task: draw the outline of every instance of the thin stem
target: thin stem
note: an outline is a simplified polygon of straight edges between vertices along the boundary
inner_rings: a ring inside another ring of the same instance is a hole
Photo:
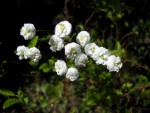
[[[150,69],[146,68],[140,64],[139,64],[128,59],[123,60],[126,62],[126,61],[134,64],[150,72]]]
[[[50,39],[50,36],[44,36],[44,37],[39,39],[39,41],[46,41]]]
[[[37,32],[46,32],[47,34],[51,34],[46,30],[37,30]]]
[[[91,19],[93,16],[95,12],[93,11],[89,18],[87,19],[84,25],[84,29],[85,28],[87,24]]]
[[[136,32],[128,32],[130,33],[126,33],[122,38],[121,36],[121,42],[122,42],[127,39],[125,39],[125,38],[132,35],[138,35],[140,33]]]

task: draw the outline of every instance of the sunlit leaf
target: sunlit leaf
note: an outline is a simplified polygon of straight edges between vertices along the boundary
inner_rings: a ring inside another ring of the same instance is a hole
[[[40,37],[36,36],[32,39],[31,39],[28,45],[29,48],[34,47],[36,46],[39,38]]]
[[[15,95],[12,91],[5,89],[0,89],[0,94],[4,96],[15,96]]]
[[[29,101],[29,97],[26,97],[22,100],[24,100],[24,103],[28,105]]]
[[[116,41],[116,47],[114,47],[118,50],[122,49],[121,48],[121,46],[119,41]]]
[[[44,63],[38,68],[41,70],[45,73],[48,73],[50,70],[50,65],[49,67],[48,63]]]
[[[10,107],[15,104],[16,104],[21,102],[17,99],[15,98],[11,98],[9,99],[8,99],[4,102],[3,107],[3,109],[7,109],[6,108]]]

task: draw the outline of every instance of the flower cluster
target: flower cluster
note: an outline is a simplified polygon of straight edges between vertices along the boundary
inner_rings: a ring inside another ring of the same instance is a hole
[[[17,49],[16,55],[18,55],[20,60],[29,58],[30,59],[32,60],[30,61],[37,62],[41,59],[42,56],[38,48],[34,47],[29,48],[24,46],[25,45],[20,45],[22,46],[18,46]]]
[[[105,47],[100,47],[93,42],[91,43],[90,41],[91,37],[89,33],[86,31],[81,31],[77,34],[76,38],[76,42],[72,42],[68,43],[65,45],[65,38],[71,33],[72,25],[67,21],[62,21],[55,26],[55,34],[51,36],[51,37],[48,43],[50,46],[50,48],[53,52],[60,51],[64,48],[66,57],[68,59],[73,60],[76,67],[85,67],[88,62],[88,57],[92,58],[96,63],[98,65],[105,65],[109,71],[110,72],[114,71],[119,72],[119,70],[122,66],[122,64],[121,60],[119,56],[111,55],[108,49],[104,48]],[[70,79],[72,81],[76,80],[79,76],[79,72],[78,72],[77,68],[73,67],[67,68],[67,65],[64,60],[57,60],[57,62],[55,62],[55,69],[58,75],[62,76],[62,75],[66,74],[66,78]]]
[[[31,61],[35,62],[39,62],[39,60],[40,60],[42,56],[40,50],[38,48],[34,47],[29,48],[23,45],[19,46],[18,46],[16,51],[16,55],[18,55],[20,60],[29,58]],[[29,40],[32,39],[35,35],[36,34],[36,30],[33,24],[29,23],[25,23],[23,27],[22,27],[20,31],[20,35],[21,35],[23,36],[25,40]]]
[[[48,43],[50,46],[50,50],[52,50],[54,52],[61,51],[64,47],[64,52],[66,56],[67,60],[71,60],[74,62],[75,66],[71,67],[67,67],[67,65],[65,61],[61,59],[60,59],[55,62],[55,67],[54,65],[55,70],[59,76],[66,75],[66,78],[71,79],[69,80],[74,81],[79,77],[79,73],[78,68],[81,67],[86,67],[86,65],[89,61],[88,62],[89,58],[93,59],[97,65],[101,65],[106,66],[110,73],[114,71],[119,72],[119,71],[122,66],[121,58],[110,53],[109,50],[104,47],[101,47],[97,45],[93,42],[90,42],[91,37],[89,33],[87,31],[83,31],[85,30],[79,32],[76,37],[76,42],[69,42],[69,43],[65,40],[70,34],[72,29],[72,25],[67,21],[60,21],[55,27],[55,31],[53,35],[50,38],[48,42]],[[17,51],[16,55],[18,55],[20,60],[29,58],[30,59],[35,62],[38,62],[41,58],[42,56],[39,50],[35,47],[28,48],[23,45],[17,47]],[[29,40],[33,38],[35,36],[36,32],[36,30],[33,24],[27,23],[21,28],[20,32],[20,36],[21,34],[23,36],[25,40]]]

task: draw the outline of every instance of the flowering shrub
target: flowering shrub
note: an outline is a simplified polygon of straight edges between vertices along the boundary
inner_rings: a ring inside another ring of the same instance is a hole
[[[11,62],[7,58],[3,57],[1,58],[5,59],[1,64],[0,69],[0,87],[8,89],[0,89],[0,95],[4,96],[0,100],[3,105],[0,110],[5,110],[1,113],[7,112],[12,113],[20,113],[24,112],[31,113],[54,113],[111,113],[142,113],[149,112],[150,99],[149,94],[150,90],[149,73],[149,62],[145,59],[149,59],[149,53],[150,21],[142,18],[143,17],[136,18],[133,17],[140,13],[119,0],[111,1],[108,0],[104,1],[82,1],[74,2],[65,0],[64,7],[64,17],[62,14],[58,14],[54,19],[52,16],[54,14],[48,16],[50,9],[44,17],[38,14],[40,21],[44,27],[49,29],[51,25],[46,22],[51,23],[53,18],[54,28],[50,28],[53,30],[39,30],[38,26],[42,26],[36,16],[35,21],[31,20],[33,22],[22,24],[24,20],[21,19],[21,25],[17,22],[18,30],[20,30],[20,38],[24,39],[22,44],[20,43],[11,49],[15,50],[15,55],[9,59],[16,58]],[[25,15],[25,21],[29,21],[26,17],[30,12],[33,16],[32,9]],[[145,7],[141,11],[146,17]],[[4,50],[7,49],[0,41],[0,46],[3,46]],[[89,6],[95,9],[91,13]],[[66,18],[68,20],[61,21],[59,21]],[[35,28],[34,24],[39,24]],[[137,0],[133,2],[137,4]],[[51,17],[50,21],[47,17]],[[70,8],[67,12],[67,7]],[[72,24],[68,21],[71,20]],[[46,11],[45,8],[42,10]],[[81,6],[82,3],[84,7]],[[36,10],[38,12],[37,7]]]
[[[54,52],[61,51],[64,47],[64,52],[66,56],[66,59],[64,60],[73,60],[75,65],[72,67],[67,67],[67,65],[63,59],[59,59],[55,64],[55,70],[57,73],[57,74],[61,76],[66,74],[66,78],[70,79],[72,81],[76,80],[79,76],[79,73],[78,68],[83,67],[87,68],[86,67],[86,65],[88,62],[89,57],[94,60],[97,65],[101,65],[106,66],[109,71],[110,72],[114,71],[119,72],[122,66],[121,58],[110,53],[109,50],[104,47],[99,46],[94,42],[90,42],[91,37],[88,31],[81,31],[77,34],[76,38],[76,42],[66,42],[66,40],[65,39],[71,34],[72,26],[68,21],[60,21],[55,27],[55,34],[52,35],[49,40],[48,43],[50,45],[50,49]],[[34,47],[28,48],[23,45],[17,47],[17,51],[16,55],[18,55],[20,60],[27,59],[27,58],[31,59],[31,61],[35,62],[39,62],[42,56],[40,51],[38,48]],[[21,28],[20,33],[24,38],[26,40],[28,40],[33,39],[36,33],[34,32],[36,31],[34,25],[29,23],[27,24],[23,24],[25,25]]]

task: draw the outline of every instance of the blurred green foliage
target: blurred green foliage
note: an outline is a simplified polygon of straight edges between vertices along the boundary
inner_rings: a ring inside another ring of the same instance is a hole
[[[80,73],[78,80],[73,82],[68,81],[64,76],[58,76],[54,69],[54,64],[57,58],[59,58],[64,55],[60,52],[59,54],[46,54],[50,52],[48,47],[43,56],[44,58],[40,63],[27,62],[28,66],[26,73],[22,73],[33,77],[32,81],[28,80],[24,80],[26,85],[18,87],[18,91],[14,91],[13,89],[8,90],[4,89],[0,89],[0,94],[6,99],[3,103],[3,113],[13,113],[14,109],[16,113],[26,112],[29,113],[98,113],[143,113],[150,112],[150,79],[149,75],[150,71],[150,64],[149,60],[150,56],[150,20],[141,16],[135,19],[133,14],[137,12],[136,6],[127,3],[119,0],[78,0],[68,1],[68,15],[73,17],[72,23],[74,27],[75,34],[72,34],[72,37],[68,41],[74,40],[77,33],[81,30],[87,30],[90,34],[92,38],[90,42],[95,42],[98,46],[103,46],[109,49],[112,54],[118,55],[122,58],[123,66],[119,73],[113,72],[109,73],[106,67],[100,65],[96,65],[94,61],[90,58],[87,67],[78,69]],[[37,36],[29,42],[29,47],[38,46],[36,47],[42,48],[42,43],[47,44],[47,40],[51,36],[49,35],[42,38]],[[8,68],[4,69],[4,65],[8,65],[6,59],[2,59],[0,70],[0,80],[6,73]],[[67,18],[61,14],[57,14],[53,21],[55,23],[59,20]],[[87,11],[85,15],[86,15],[86,19],[83,21],[80,16],[84,15],[83,11]],[[14,107],[18,105],[19,102],[21,105],[18,111]],[[49,0],[46,1],[50,4],[53,3]],[[68,62],[68,65],[72,65],[72,62]],[[137,0],[134,0],[135,3],[141,1]],[[71,11],[70,4],[73,8]],[[78,13],[79,10],[84,10]],[[146,4],[143,0],[144,5]],[[55,57],[51,56],[54,55]]]

